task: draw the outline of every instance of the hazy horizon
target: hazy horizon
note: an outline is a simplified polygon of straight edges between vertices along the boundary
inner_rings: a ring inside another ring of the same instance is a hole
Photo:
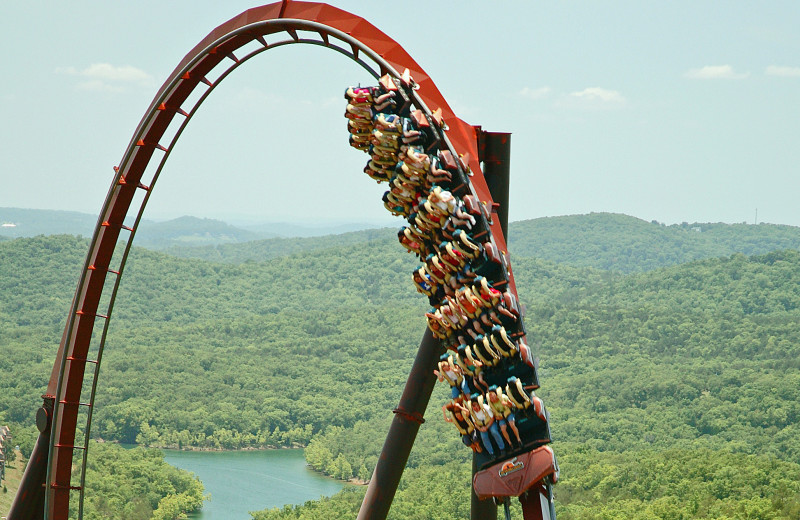
[[[237,227],[247,228],[261,225],[288,224],[299,227],[312,228],[327,228],[339,226],[356,225],[365,226],[361,229],[392,227],[399,227],[405,225],[405,221],[400,218],[393,218],[389,216],[386,220],[369,222],[357,218],[315,219],[293,219],[279,220],[247,215],[223,214],[215,216],[184,214],[172,216],[151,215],[146,210],[143,220],[159,223],[167,222],[187,217],[191,218],[215,220]],[[594,214],[608,214],[621,215],[648,222],[654,221],[664,225],[697,224],[766,224],[796,226],[792,225],[758,220],[734,222],[712,221],[694,221],[684,220],[668,222],[657,219],[647,219],[634,215],[611,211],[590,211],[592,212],[544,216],[527,219],[510,220],[510,223],[541,219],[589,215]],[[72,210],[43,208],[0,207],[0,211],[4,209],[39,211],[49,211],[75,213],[96,218],[97,214]],[[0,225],[7,223],[0,212]]]
[[[756,221],[800,226],[795,195],[800,191],[800,37],[800,2],[778,0],[763,6],[739,0],[719,4],[682,1],[653,4],[622,0],[600,4],[586,0],[548,4],[513,0],[499,4],[450,4],[409,0],[400,11],[349,0],[332,1],[333,5],[367,19],[402,45],[430,75],[460,118],[491,131],[512,132],[510,220],[516,221],[549,216],[613,212],[666,223]],[[254,4],[241,0],[224,3],[182,0],[166,3],[145,0],[136,4],[103,3],[85,7],[62,4],[7,4],[0,25],[10,41],[25,41],[25,52],[6,53],[3,59],[7,80],[0,87],[0,166],[0,206],[37,207],[99,213],[116,165],[158,87],[186,53],[211,30]],[[367,156],[348,147],[342,93],[347,86],[375,82],[357,65],[334,52],[313,46],[291,45],[263,53],[224,80],[188,125],[153,193],[145,218],[169,218],[185,214],[222,219],[235,215],[262,220],[332,220],[384,222],[388,216],[379,199],[384,190],[361,172]]]

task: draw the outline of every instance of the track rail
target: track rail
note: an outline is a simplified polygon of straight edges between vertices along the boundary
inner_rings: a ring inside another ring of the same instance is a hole
[[[429,76],[395,41],[361,18],[328,5],[312,2],[290,2],[286,1],[247,10],[219,26],[188,53],[161,87],[136,129],[115,173],[97,222],[73,301],[45,397],[53,406],[47,417],[50,430],[44,494],[44,519],[67,520],[71,509],[82,519],[85,488],[85,469],[98,376],[114,303],[130,249],[149,197],[175,145],[192,117],[218,84],[238,67],[264,51],[292,44],[306,44],[323,46],[349,57],[376,78],[388,73],[398,77],[407,68],[419,86],[413,93],[413,104],[428,114],[439,108],[448,127],[443,143],[456,157],[462,155],[471,170],[469,190],[492,214],[493,202],[481,170],[475,128],[457,118]],[[507,256],[505,238],[498,219],[490,219],[492,240]],[[14,503],[9,518],[41,518],[41,513],[24,516],[25,507]],[[509,289],[516,296],[513,274],[509,268]]]

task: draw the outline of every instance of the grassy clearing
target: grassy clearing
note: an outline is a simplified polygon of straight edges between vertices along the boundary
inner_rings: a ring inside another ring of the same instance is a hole
[[[19,451],[16,451],[16,459],[6,466],[5,478],[0,487],[0,518],[5,519],[10,509],[11,504],[16,493],[25,467],[26,462]]]

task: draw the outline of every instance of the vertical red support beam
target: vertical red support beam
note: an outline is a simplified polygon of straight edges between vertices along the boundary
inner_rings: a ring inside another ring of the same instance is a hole
[[[494,210],[500,222],[505,240],[508,245],[508,214],[510,183],[510,153],[511,133],[487,132],[478,129],[479,143],[479,156],[482,163],[484,177],[493,200],[497,206]]]
[[[47,468],[54,398],[45,394],[43,406],[37,411],[36,424],[40,434],[29,459],[22,479],[7,516],[8,520],[42,520],[44,516],[45,484]]]
[[[497,520],[497,506],[492,499],[480,500],[476,494],[473,486],[470,486],[471,504],[470,516],[471,520]],[[473,482],[475,474],[478,472],[477,458],[473,452],[472,467]]]
[[[480,127],[475,127],[478,140],[479,159],[482,164],[483,172],[490,194],[497,207],[492,209],[500,225],[507,244],[508,240],[508,213],[510,182],[510,149],[511,133],[484,132]],[[498,508],[492,500],[480,500],[476,495],[473,488],[471,490],[471,520],[496,520]],[[473,479],[478,470],[476,457],[473,453],[472,471]]]
[[[436,381],[433,371],[436,367],[439,357],[445,350],[428,328],[424,335],[388,434],[358,515],[358,520],[385,520],[400,481],[412,447],[415,440]]]
[[[548,483],[544,485],[537,485],[519,497],[523,512],[523,520],[556,520],[555,512],[552,497],[552,485]]]

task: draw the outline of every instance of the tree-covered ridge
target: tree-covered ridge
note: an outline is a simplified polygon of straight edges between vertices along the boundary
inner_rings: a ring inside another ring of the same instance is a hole
[[[0,207],[0,224],[9,224],[10,226],[1,228],[2,234],[12,238],[29,237],[41,235],[68,234],[90,236],[97,222],[97,215],[70,211],[26,209],[20,208]]]
[[[800,247],[800,227],[767,224],[751,225],[744,224],[698,223],[666,226],[619,214],[593,213],[588,215],[578,215],[542,218],[510,223],[509,245],[514,256],[539,258],[575,266],[622,272],[635,272],[738,253],[750,255]],[[276,227],[271,225],[255,231],[241,229],[216,220],[182,217],[166,222],[143,221],[137,234],[136,245],[150,248],[165,249],[175,256],[227,263],[262,262],[266,259],[314,250],[324,250],[345,245],[368,244],[383,240],[394,241],[395,228],[374,229],[307,238],[278,238],[262,240],[257,238],[275,234]],[[61,233],[91,235],[96,216],[76,213],[0,208],[0,215],[10,221],[25,221],[27,228],[12,228],[5,234],[11,237]],[[297,226],[286,225],[287,229],[301,232]]]
[[[266,238],[273,235],[251,232],[214,219],[185,216],[162,222],[142,221],[138,228],[135,243],[142,247],[157,249],[186,246],[202,246],[220,244],[246,242]]]
[[[508,242],[512,253],[520,256],[541,258],[565,264],[627,273],[645,271],[707,258],[713,258],[740,253],[748,256],[767,253],[777,250],[800,248],[800,227],[769,224],[749,225],[745,224],[697,223],[665,226],[656,222],[647,222],[627,215],[604,213],[593,214],[551,217],[515,222],[510,225]]]
[[[800,499],[797,488],[800,454],[800,338],[799,311],[794,305],[763,305],[750,309],[723,302],[727,298],[791,302],[800,282],[800,253],[789,251],[750,258],[737,255],[571,288],[555,299],[528,306],[529,340],[535,337],[542,360],[543,388],[539,391],[552,413],[553,435],[561,463],[562,481],[555,489],[559,516],[572,520],[669,519],[797,518]],[[468,468],[457,445],[448,440],[449,430],[437,418],[438,410],[431,405],[390,517],[467,518],[469,495],[457,485],[468,480]],[[315,438],[306,450],[309,464],[335,475],[343,469],[367,467],[380,447],[368,424],[357,424],[350,433],[334,428]],[[257,514],[256,519],[331,517],[356,513],[359,501],[345,493],[324,503],[325,514],[317,503]],[[446,461],[455,459],[458,477],[453,478]],[[402,489],[415,489],[415,495],[404,495]],[[421,495],[431,498],[415,506]]]
[[[238,228],[218,220],[185,216],[162,222],[157,222],[145,219],[141,221],[137,233],[137,244],[152,248],[163,248],[171,246],[200,245],[249,241],[276,236],[275,233],[250,231]],[[70,211],[27,209],[0,207],[0,224],[7,224],[0,229],[2,234],[12,238],[31,237],[42,235],[69,234],[79,236],[91,237],[97,222],[97,215]]]
[[[646,476],[648,460],[657,466],[682,449],[684,465],[706,458],[717,470],[701,477],[728,490],[719,496],[698,495],[697,518],[792,518],[793,502],[780,496],[780,474],[793,474],[800,452],[798,375],[800,255],[796,250],[751,257],[735,255],[625,276],[515,256],[514,265],[521,300],[527,307],[528,342],[541,358],[542,396],[552,414],[553,435],[562,464],[562,483],[556,487],[559,512],[577,518],[677,518],[683,470],[677,465],[668,474],[667,495],[615,495],[592,504],[586,499],[599,484],[579,477],[587,472]],[[307,459],[317,468],[339,477],[370,475],[422,332],[426,302],[409,287],[408,274],[416,265],[392,240],[365,247],[355,245],[235,265],[175,258],[163,253],[134,249],[118,299],[104,359],[93,432],[109,440],[137,440],[154,445],[228,447],[308,443]],[[32,424],[32,414],[46,382],[88,241],[62,235],[0,243],[0,372],[14,377],[0,377],[0,422]],[[465,497],[468,450],[463,450],[452,427],[439,418],[447,390],[439,384],[412,455],[395,510],[413,518],[466,516],[470,501]],[[731,467],[760,474],[759,457],[771,463],[762,497],[742,498],[752,489],[727,476]],[[325,504],[357,504],[359,492],[346,492]],[[317,505],[281,514],[309,514]],[[436,508],[418,499],[423,488]]]
[[[698,223],[667,226],[620,214],[592,213],[593,214],[543,218],[511,223],[509,227],[509,244],[515,269],[519,258],[537,258],[557,263],[625,273],[647,271],[662,267],[739,253],[749,256],[779,250],[800,248],[800,228],[782,225],[763,224],[757,225],[713,223]],[[277,238],[242,244],[225,244],[203,247],[172,247],[167,251],[175,256],[229,263],[257,262],[270,258],[308,251],[335,248],[342,245],[369,244],[370,248],[378,241],[394,242],[396,229],[386,228],[302,239]]]
[[[299,253],[340,248],[338,247],[362,244],[368,247],[372,247],[378,243],[384,244],[396,241],[397,230],[393,228],[380,228],[318,237],[288,238],[277,237],[240,244],[221,244],[213,246],[197,247],[184,247],[174,246],[165,250],[170,254],[182,258],[191,258],[215,262],[230,263],[258,262],[281,256],[286,256]]]
[[[129,520],[170,520],[186,518],[185,513],[201,509],[204,498],[204,488],[201,482],[191,473],[172,467],[164,461],[163,454],[158,450],[138,448],[127,450],[116,445],[92,443],[87,462],[85,511],[83,518],[87,520],[115,520],[123,518]]]
[[[558,519],[566,520],[748,520],[752,519],[795,520],[800,514],[800,465],[761,455],[743,456],[725,451],[687,448],[674,448],[661,451],[648,450],[619,453],[601,452],[586,448],[559,450],[562,479],[555,488]],[[458,461],[434,466],[412,467],[406,470],[388,516],[389,520],[444,520],[469,517],[470,503],[469,484],[471,475],[469,464]],[[349,488],[332,497],[299,505],[253,513],[254,520],[331,520],[356,517],[365,490]],[[517,501],[511,500],[512,518],[523,517]]]
[[[359,245],[274,259],[267,262],[233,265],[183,260],[152,251],[133,249],[116,304],[102,369],[93,432],[104,439],[163,446],[194,446],[231,448],[305,443],[326,424],[351,428],[357,420],[367,420],[393,409],[425,325],[427,302],[411,289],[408,275],[416,265],[391,242],[373,246],[367,254]],[[43,393],[82,261],[86,241],[68,236],[20,239],[0,249],[0,279],[4,319],[0,344],[10,352],[0,363],[10,370],[23,366],[25,385],[14,379],[0,381],[7,414],[16,422],[32,421],[35,405],[30,396]],[[555,295],[576,284],[599,283],[601,275],[527,260],[530,273],[545,272],[549,275],[530,280],[540,296]],[[347,399],[356,394],[369,395],[370,406],[352,412]],[[319,386],[328,389],[322,406],[317,406]],[[292,401],[282,395],[291,391]]]
[[[175,319],[182,322],[233,319],[249,315],[263,315],[287,310],[328,309],[341,305],[358,306],[365,302],[379,305],[408,304],[424,310],[428,303],[412,288],[410,274],[418,266],[413,257],[403,253],[394,241],[378,241],[364,245],[348,245],[235,265],[176,258],[166,254],[134,247],[127,264],[114,312],[114,322],[151,324]],[[0,324],[23,326],[45,326],[61,332],[88,248],[87,240],[66,235],[15,240],[0,245]],[[519,258],[520,279],[532,289],[528,294],[537,298],[554,296],[566,288],[595,283],[608,276],[595,271],[558,266],[548,262]]]

